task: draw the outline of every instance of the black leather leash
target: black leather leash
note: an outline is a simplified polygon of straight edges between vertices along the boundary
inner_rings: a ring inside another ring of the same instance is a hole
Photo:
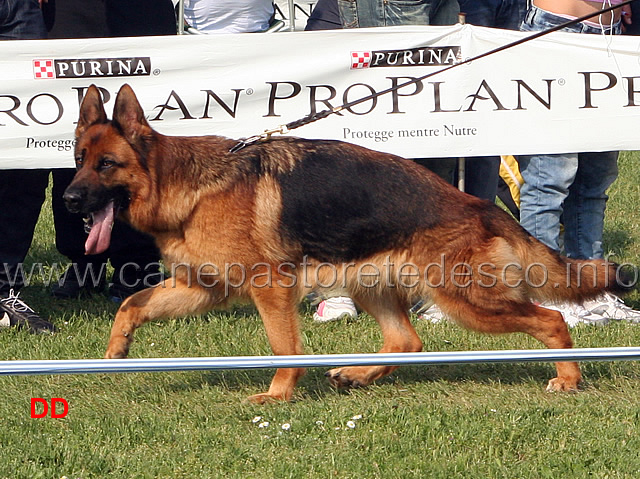
[[[262,141],[268,140],[274,133],[285,134],[292,130],[324,118],[367,101],[400,89],[452,69],[511,48],[584,21],[595,16],[603,14],[630,4],[637,0],[627,0],[617,5],[612,5],[599,11],[585,15],[528,36],[468,59],[439,70],[408,81],[398,85],[344,104],[340,106],[314,113],[276,128],[264,131],[263,133],[239,140],[229,151],[233,153],[238,151],[249,145]]]

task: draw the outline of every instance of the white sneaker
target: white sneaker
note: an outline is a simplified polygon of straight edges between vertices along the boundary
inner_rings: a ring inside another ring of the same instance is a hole
[[[349,297],[334,297],[325,300],[319,303],[316,311],[313,315],[314,320],[320,322],[326,322],[341,319],[348,319],[357,317],[357,311],[353,302]]]
[[[427,321],[436,324],[448,319],[441,309],[436,305],[434,304],[417,316],[419,319]]]
[[[568,303],[556,304],[546,302],[538,305],[542,307],[560,312],[568,326],[568,327],[572,328],[579,324],[587,324],[601,326],[607,324],[609,320],[607,317],[592,311],[590,311],[580,304],[572,304]]]
[[[614,320],[623,320],[635,323],[640,323],[640,311],[635,310],[625,305],[622,299],[610,293],[606,293],[601,296],[593,300],[588,301],[584,303],[584,307],[591,312],[595,313]]]

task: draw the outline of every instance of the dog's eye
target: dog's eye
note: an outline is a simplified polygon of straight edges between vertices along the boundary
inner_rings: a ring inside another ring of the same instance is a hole
[[[102,157],[99,163],[99,169],[102,170],[108,169],[116,165],[116,163],[113,159],[106,157]]]
[[[82,168],[83,163],[83,159],[80,155],[79,157],[76,157],[75,160],[76,170],[78,170]]]

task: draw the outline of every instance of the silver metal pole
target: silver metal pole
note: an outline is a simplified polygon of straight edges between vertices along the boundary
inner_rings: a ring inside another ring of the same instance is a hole
[[[179,35],[185,34],[184,23],[184,0],[179,0],[178,4],[177,21],[178,25],[177,26],[177,31]]]
[[[294,0],[289,0],[288,2],[289,14],[289,23],[290,21],[289,30],[291,31],[295,31],[295,4]]]
[[[76,360],[34,360],[0,361],[0,375],[86,374],[103,373],[154,372],[212,370],[327,367],[377,365],[394,365],[401,366],[412,365],[478,363],[586,361],[640,360],[640,348],[624,347],[622,348],[593,348],[525,350],[479,351],[366,354],[267,356],[191,358],[153,358],[112,360],[98,359]]]
[[[466,179],[466,158],[460,156],[457,163],[458,171],[458,186],[457,184],[459,190],[464,192],[466,187],[465,183]],[[458,23],[464,25],[466,22],[466,14],[462,12],[458,16]]]

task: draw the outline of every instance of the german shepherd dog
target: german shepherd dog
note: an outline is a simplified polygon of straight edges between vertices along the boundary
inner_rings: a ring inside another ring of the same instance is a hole
[[[274,355],[303,354],[297,313],[300,301],[312,290],[337,290],[352,297],[358,306],[377,320],[384,336],[381,352],[419,352],[423,346],[410,322],[407,310],[419,298],[430,298],[450,318],[464,327],[487,333],[527,332],[550,348],[571,348],[573,343],[561,313],[539,306],[539,301],[583,301],[608,291],[620,293],[628,289],[615,264],[602,260],[580,261],[560,256],[526,233],[509,215],[494,205],[460,192],[423,167],[405,159],[339,141],[310,140],[288,137],[265,140],[231,152],[237,141],[219,136],[183,137],[164,136],[151,128],[131,87],[124,84],[116,97],[112,121],[108,120],[98,88],[91,86],[82,102],[76,132],[75,160],[78,171],[63,196],[70,211],[92,216],[93,224],[86,243],[87,253],[98,253],[108,247],[113,216],[118,215],[137,229],[153,235],[167,265],[180,265],[164,283],[126,298],[116,314],[105,358],[125,358],[137,328],[151,320],[205,312],[236,299],[252,300],[262,319]],[[359,366],[331,369],[326,375],[334,387],[363,387],[395,370],[395,366]],[[304,368],[278,368],[267,392],[249,397],[250,401],[289,400]],[[548,382],[548,391],[576,390],[582,377],[577,362],[557,362],[557,376]]]

